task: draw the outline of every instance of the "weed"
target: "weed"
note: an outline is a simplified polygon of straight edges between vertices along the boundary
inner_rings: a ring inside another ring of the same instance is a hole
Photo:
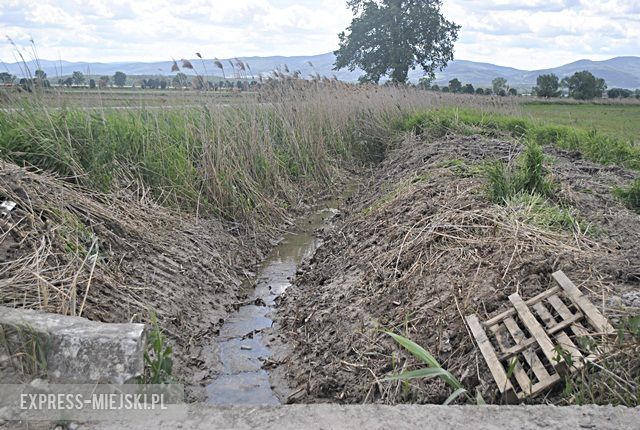
[[[634,210],[640,214],[640,178],[635,179],[628,187],[624,188],[618,188],[614,190],[614,194],[625,202],[625,203],[630,209]]]
[[[456,378],[450,372],[443,368],[433,355],[417,344],[406,337],[390,332],[385,332],[416,358],[428,367],[416,370],[404,372],[400,374],[388,377],[382,380],[391,381],[395,380],[406,381],[418,378],[423,379],[440,378],[450,387],[454,390],[450,396],[445,400],[444,405],[448,405],[459,397],[463,395],[470,401],[475,401],[479,404],[485,403],[478,392],[475,400]]]
[[[162,384],[171,382],[171,378],[173,366],[173,362],[171,357],[173,352],[172,347],[166,344],[166,338],[160,328],[155,313],[151,315],[152,329],[149,336],[147,349],[144,354],[145,372],[141,378],[140,382],[144,384]]]
[[[505,200],[505,207],[520,221],[551,230],[568,230],[578,232],[583,232],[587,230],[572,212],[570,208],[566,208],[560,207],[551,201],[537,194],[518,193]]]
[[[528,142],[514,169],[502,162],[497,162],[488,166],[486,173],[489,183],[489,193],[492,200],[497,203],[504,204],[511,198],[518,194],[524,193],[531,194],[536,194],[542,196],[550,196],[553,190],[553,186],[543,165],[544,157],[541,147],[533,142]]]
[[[597,351],[600,356],[597,362],[591,361],[586,361],[579,371],[565,381],[564,395],[566,401],[570,404],[591,404],[622,405],[630,407],[636,407],[640,405],[640,396],[638,392],[640,385],[640,326],[640,315],[624,318],[618,328],[616,341],[604,340],[600,341],[591,337],[584,337],[580,338],[579,346],[585,356]]]
[[[47,364],[47,360],[46,356],[49,343],[48,338],[44,335],[40,335],[30,328],[13,325],[0,326],[0,350],[4,350],[10,358],[11,365],[18,375],[26,381],[46,374]]]
[[[439,136],[444,132],[455,131],[462,134],[467,134],[471,132],[492,137],[500,136],[505,134],[516,138],[534,142],[540,145],[553,145],[566,150],[580,151],[588,159],[606,165],[612,164],[640,170],[640,147],[633,142],[617,135],[609,135],[593,129],[585,129],[569,126],[537,121],[520,117],[467,109],[454,109],[447,108],[424,112],[420,112],[406,119],[400,128],[406,131],[412,130],[418,134],[432,132]]]

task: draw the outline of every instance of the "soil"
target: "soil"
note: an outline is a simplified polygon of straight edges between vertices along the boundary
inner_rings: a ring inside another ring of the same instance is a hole
[[[20,306],[64,314],[74,314],[105,322],[149,322],[151,312],[156,314],[160,325],[174,348],[175,378],[188,385],[200,385],[217,371],[217,357],[208,350],[226,317],[243,299],[242,282],[254,275],[252,269],[265,255],[271,234],[260,234],[211,218],[201,219],[153,204],[142,195],[131,192],[107,195],[95,193],[44,173],[37,173],[9,164],[0,165],[0,197],[18,203],[9,218],[0,223],[0,305]],[[189,397],[200,398],[202,392],[188,392]]]
[[[569,207],[580,228],[545,228],[528,222],[526,208],[497,206],[486,197],[486,182],[477,165],[494,160],[513,160],[522,148],[505,140],[473,136],[447,136],[438,140],[411,136],[388,153],[382,164],[342,209],[343,215],[323,234],[324,244],[299,272],[293,284],[280,299],[276,319],[279,329],[272,334],[282,351],[272,362],[271,378],[287,381],[292,391],[280,394],[289,402],[392,403],[442,403],[452,391],[440,380],[412,381],[409,386],[380,380],[394,372],[411,369],[416,363],[380,329],[404,334],[428,350],[473,393],[478,390],[488,402],[498,402],[495,384],[462,319],[473,312],[483,320],[509,308],[508,296],[517,291],[525,300],[550,287],[552,272],[561,269],[614,321],[633,305],[640,286],[640,216],[624,207],[611,193],[612,188],[630,183],[638,173],[617,167],[598,165],[581,159],[579,154],[545,147],[553,180],[559,187],[552,205]]]

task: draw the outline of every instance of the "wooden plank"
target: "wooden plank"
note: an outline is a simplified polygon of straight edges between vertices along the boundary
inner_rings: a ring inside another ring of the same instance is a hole
[[[549,374],[541,361],[536,354],[532,347],[523,351],[523,355],[539,382],[540,381],[545,381],[549,379]],[[504,323],[507,328],[516,342],[518,344],[526,340],[526,336],[513,318],[507,318]],[[531,395],[531,392],[527,393]]]
[[[584,362],[584,358],[582,354],[573,342],[566,333],[561,331],[556,334],[555,337],[558,346],[564,350],[570,353],[572,357],[572,363],[571,367],[573,371],[577,370],[583,367]]]
[[[567,319],[547,329],[547,334],[552,335],[567,328],[568,327],[573,325],[583,319],[584,315],[580,312],[578,312]]]
[[[562,271],[557,271],[551,275],[565,292],[569,298],[584,314],[587,320],[598,332],[610,334],[615,332],[614,328],[610,325],[608,321],[591,302],[587,297],[583,295],[580,291]]]
[[[468,325],[488,366],[491,373],[500,391],[505,397],[508,402],[514,402],[518,400],[513,387],[508,378],[501,364],[497,358],[494,350],[485,332],[476,315],[470,315],[465,318]]]
[[[514,356],[519,354],[525,350],[531,347],[536,347],[537,343],[535,338],[527,338],[523,342],[508,349],[501,353],[498,357],[500,361],[504,361]]]
[[[525,325],[531,334],[536,340],[545,356],[548,360],[561,375],[568,375],[570,370],[562,358],[557,356],[554,345],[550,338],[547,335],[544,329],[537,321],[519,294],[516,293],[509,296],[509,299],[514,306],[521,320]]]
[[[577,336],[582,336],[589,335],[588,331],[583,327],[576,323],[582,319],[583,317],[582,313],[572,314],[570,310],[565,306],[566,309],[571,316],[569,318],[547,330],[547,334],[550,336],[571,326],[572,329]],[[524,351],[530,347],[536,344],[536,340],[533,338],[527,338],[522,342],[514,346],[509,348],[498,355],[499,360],[502,361],[506,360]],[[563,306],[562,302],[560,302]]]
[[[529,299],[525,302],[528,306],[532,305],[537,302],[545,299],[550,296],[559,292],[561,287],[556,286],[539,294]],[[512,308],[495,316],[483,323],[484,327],[489,327],[501,321],[505,318],[510,316],[514,316],[516,313],[515,309]]]
[[[553,295],[548,298],[549,302],[564,320],[570,320],[574,315],[571,311],[557,295]],[[583,336],[590,336],[589,332],[585,328],[580,325],[576,323],[571,325],[571,328],[575,335],[580,337]]]
[[[528,376],[522,365],[517,357],[515,357],[515,363],[513,363],[513,374],[523,392],[529,397],[533,383]],[[506,333],[503,332],[507,330],[503,324],[496,324],[489,329],[494,333],[501,351],[508,349],[508,343]],[[505,364],[507,368],[511,368],[512,360],[508,363]]]
[[[549,303],[551,304],[561,317],[566,319],[568,322],[573,317],[575,317],[570,310],[558,296],[554,295],[548,298]],[[571,324],[571,329],[576,337],[591,337],[591,336],[587,329],[586,329],[578,323]],[[584,359],[591,361],[595,360],[597,357],[595,354],[591,354]]]
[[[539,382],[533,385],[531,395],[532,397],[537,395],[544,391],[547,391],[551,387],[560,381],[561,379],[560,375],[556,373],[549,376],[547,380]]]
[[[539,302],[535,304],[534,303],[533,308],[540,317],[544,322],[547,330],[551,327],[557,324],[557,323],[553,316],[541,302]]]

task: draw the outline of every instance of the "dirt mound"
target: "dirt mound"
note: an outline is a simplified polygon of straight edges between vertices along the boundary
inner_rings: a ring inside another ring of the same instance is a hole
[[[549,287],[551,273],[561,268],[600,304],[610,295],[620,295],[640,288],[640,218],[612,197],[610,189],[633,178],[635,174],[616,167],[604,167],[580,160],[577,154],[546,148],[555,181],[559,184],[558,199],[571,206],[568,229],[537,220],[527,204],[503,207],[490,202],[486,196],[484,175],[478,174],[478,164],[497,159],[511,160],[521,148],[505,141],[474,137],[447,137],[431,143],[411,137],[389,154],[376,173],[344,209],[342,220],[326,235],[325,242],[282,299],[278,313],[282,339],[293,343],[293,350],[279,361],[274,374],[287,379],[292,387],[297,387],[296,402],[443,402],[451,392],[440,380],[420,381],[406,385],[378,380],[392,372],[409,369],[416,363],[378,329],[383,328],[402,333],[432,352],[473,393],[477,387],[488,402],[496,399],[493,381],[463,322],[463,316],[474,312],[484,319],[508,308],[508,296],[516,291],[526,299]],[[604,312],[611,317],[616,317],[609,309]]]
[[[0,200],[8,199],[18,203],[8,220],[0,221],[0,305],[32,308],[108,322],[147,321],[151,312],[156,313],[162,327],[176,346],[177,378],[190,383],[189,374],[206,360],[201,352],[201,347],[211,340],[226,314],[240,299],[242,281],[252,274],[246,271],[262,258],[261,250],[266,249],[266,244],[233,225],[226,225],[214,219],[199,219],[158,206],[147,200],[143,192],[123,192],[118,195],[97,194],[45,173],[34,173],[10,164],[1,164],[0,169]],[[208,376],[206,371],[200,374],[199,379]]]

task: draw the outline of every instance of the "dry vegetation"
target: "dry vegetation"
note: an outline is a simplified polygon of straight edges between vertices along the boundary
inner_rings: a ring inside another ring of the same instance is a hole
[[[335,193],[348,173],[375,164],[378,170],[348,209],[349,218],[331,235],[299,282],[306,287],[293,292],[283,306],[283,324],[289,339],[297,342],[290,376],[295,385],[305,383],[308,400],[406,402],[443,400],[443,385],[380,384],[379,379],[393,370],[413,365],[376,331],[380,326],[400,331],[427,347],[469,388],[479,387],[491,399],[488,377],[459,316],[472,310],[487,315],[499,310],[509,292],[515,289],[528,296],[546,288],[552,269],[567,264],[598,293],[611,291],[620,299],[638,283],[637,229],[623,230],[637,220],[637,215],[622,206],[638,196],[632,183],[640,164],[634,142],[568,127],[545,126],[517,117],[521,109],[516,99],[442,94],[394,86],[355,86],[328,80],[306,81],[286,78],[265,82],[256,96],[227,104],[205,93],[180,107],[132,105],[126,110],[71,104],[63,92],[53,97],[36,92],[19,100],[4,100],[0,116],[0,195],[19,204],[9,219],[0,222],[0,303],[111,321],[148,321],[153,310],[177,347],[181,378],[206,364],[201,352],[242,296],[241,285],[290,216],[302,213],[317,195]],[[554,184],[566,194],[559,198],[526,195],[520,189],[492,203],[478,169],[484,161],[510,160],[523,140],[546,145],[545,152],[563,160],[561,168],[553,169]],[[608,167],[579,160],[577,152]],[[604,175],[601,181],[589,181],[592,172]],[[627,366],[623,369],[633,378],[640,373]],[[406,133],[423,135],[402,142]],[[554,145],[571,152],[553,152]]]

